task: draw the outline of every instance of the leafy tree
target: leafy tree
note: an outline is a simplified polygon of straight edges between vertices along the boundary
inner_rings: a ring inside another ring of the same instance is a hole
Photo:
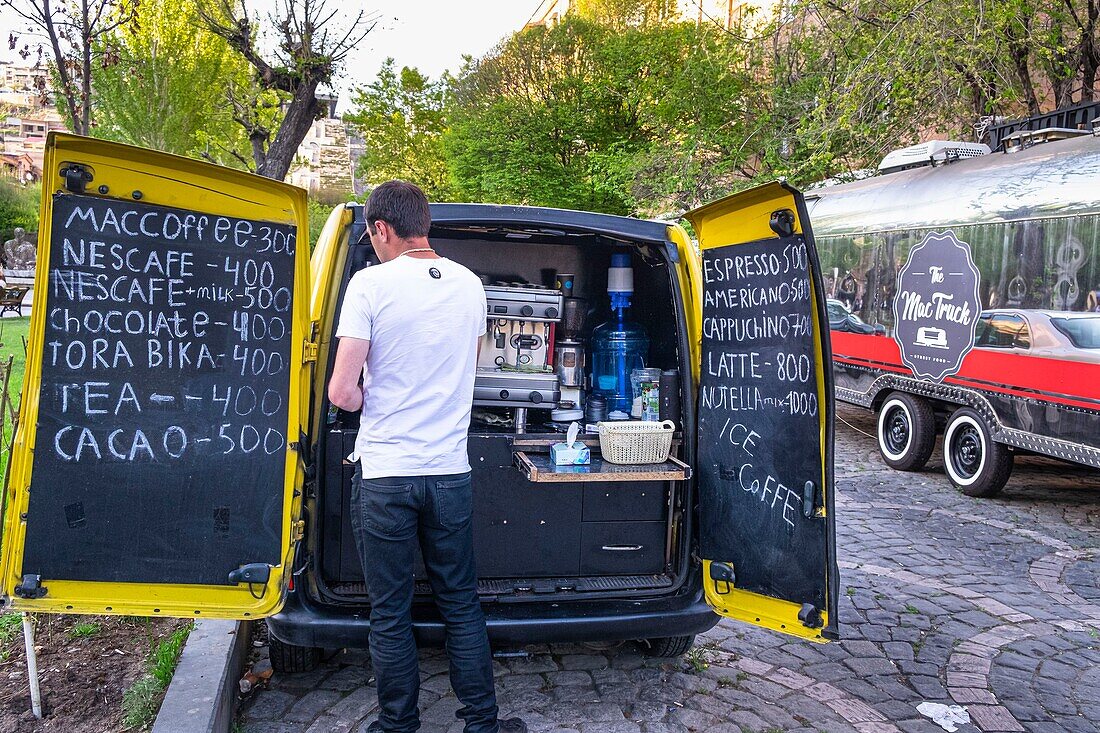
[[[116,60],[110,46],[102,41],[115,31],[132,23],[139,0],[83,0],[76,2],[41,0],[0,0],[0,6],[7,6],[26,23],[28,35],[46,37],[49,46],[47,51],[45,43],[37,43],[33,50],[30,42],[24,41],[19,54],[26,60],[35,52],[39,63],[45,56],[50,59],[56,87],[59,94],[58,107],[66,116],[73,132],[84,135],[91,134],[93,99],[93,66],[110,66]],[[9,44],[14,50],[19,44],[16,32],[9,36]],[[43,98],[47,97],[47,90],[42,89]]]
[[[1095,98],[1098,59],[1100,0],[1065,0],[1059,4],[1028,0],[1010,0],[991,4],[976,0],[802,0],[776,14],[753,44],[761,94],[753,97],[759,118],[768,122],[762,131],[761,173],[787,175],[803,183],[876,164],[888,150],[937,136],[974,140],[994,117],[1016,117]],[[778,132],[769,139],[767,128]]]
[[[234,94],[232,101],[234,117],[245,129],[250,145],[256,173],[279,180],[285,178],[301,143],[314,121],[325,114],[325,103],[317,97],[319,88],[331,85],[350,51],[368,35],[375,25],[362,10],[346,21],[337,10],[329,10],[326,0],[281,0],[271,20],[275,43],[272,51],[266,54],[262,38],[264,27],[249,10],[244,0],[201,0],[199,12],[209,30],[226,41],[254,70],[254,86],[251,93]],[[264,113],[265,107],[260,91],[280,95],[283,113],[275,126]]]
[[[24,186],[0,179],[0,244],[12,237],[14,228],[20,227],[29,232],[35,232],[38,227],[39,209],[41,188],[39,184]]]
[[[417,183],[432,200],[447,200],[452,197],[443,144],[446,121],[444,109],[448,78],[434,82],[414,68],[404,67],[398,73],[393,58],[384,62],[376,80],[353,91],[351,102],[352,110],[344,119],[359,131],[365,143],[365,152],[359,161],[359,175],[370,184],[377,184],[395,178]]]
[[[247,165],[248,144],[242,128],[232,119],[226,90],[250,86],[251,68],[224,40],[205,31],[192,0],[163,0],[140,5],[134,23],[116,30],[101,43],[114,49],[118,63],[92,71],[98,98],[94,116],[97,136],[183,155],[202,156],[223,164]]]
[[[613,27],[572,15],[553,28],[530,28],[514,35],[484,59],[470,62],[453,84],[445,148],[457,193],[464,198],[548,205],[621,213],[661,213],[697,203],[715,190],[727,191],[746,156],[738,149],[742,119],[740,113],[748,79],[740,46],[713,26],[682,23]]]
[[[603,25],[618,28],[633,26],[646,26],[670,21],[677,13],[677,0],[576,0],[576,11],[578,15]]]

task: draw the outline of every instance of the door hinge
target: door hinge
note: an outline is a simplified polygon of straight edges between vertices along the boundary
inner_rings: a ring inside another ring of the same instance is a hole
[[[305,363],[314,363],[317,361],[319,350],[319,346],[316,342],[306,341],[304,343],[302,362]]]
[[[15,595],[21,598],[28,599],[36,599],[41,598],[47,595],[47,588],[41,585],[41,579],[40,575],[34,574],[23,575],[22,581],[14,590]]]
[[[305,533],[305,520],[298,520],[293,524],[292,529],[291,540],[295,542],[304,539]]]

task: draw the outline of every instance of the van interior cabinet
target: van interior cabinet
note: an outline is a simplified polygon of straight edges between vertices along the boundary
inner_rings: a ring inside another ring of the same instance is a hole
[[[616,374],[630,374],[633,367],[690,376],[677,292],[665,242],[633,241],[576,231],[532,228],[520,231],[486,226],[450,227],[433,224],[431,242],[439,253],[468,267],[482,278],[488,304],[487,332],[481,343],[468,446],[473,486],[473,528],[475,559],[482,596],[541,596],[556,592],[624,591],[673,587],[683,576],[688,550],[681,531],[689,507],[690,437],[678,429],[668,461],[645,465],[618,465],[602,460],[599,435],[582,430],[577,438],[591,449],[591,462],[583,466],[554,466],[550,458],[550,445],[563,441],[570,422],[587,423],[582,409],[610,377],[606,367],[597,375],[599,330],[612,322],[635,335],[635,349]],[[353,467],[346,459],[354,445],[359,416],[341,411],[329,412],[317,503],[321,515],[320,564],[324,588],[346,603],[365,600],[362,570],[349,520]],[[345,282],[359,269],[377,264],[365,237],[350,248]],[[610,393],[601,420],[611,419],[610,408],[633,411],[635,407]],[[418,595],[429,591],[421,562],[415,569]],[[675,397],[682,403],[690,385],[681,382]]]
[[[666,542],[671,480],[628,480],[550,481],[533,482],[511,462],[513,454],[504,436],[473,436],[469,442],[474,498],[474,546],[480,579],[565,578],[588,575],[648,575],[664,573],[667,559]],[[325,527],[323,562],[325,574],[338,587],[361,587],[363,577],[349,518],[353,466],[345,458],[353,449],[356,429],[344,428],[329,431],[326,472],[330,479],[339,476],[340,491],[326,491],[324,507]],[[666,474],[682,478],[684,469],[674,463],[656,465]],[[426,579],[419,558],[415,574],[418,580]]]

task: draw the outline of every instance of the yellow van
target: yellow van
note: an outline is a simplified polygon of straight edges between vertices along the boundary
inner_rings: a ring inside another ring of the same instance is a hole
[[[493,643],[640,639],[657,655],[681,654],[722,615],[820,642],[837,637],[837,589],[833,501],[833,405],[827,320],[818,262],[801,194],[778,182],[688,212],[698,246],[679,224],[557,209],[479,204],[433,204],[431,240],[437,251],[482,276],[489,305],[469,440],[475,500],[474,533],[480,592]],[[26,376],[5,501],[1,601],[7,610],[268,619],[275,667],[298,671],[316,663],[320,649],[368,644],[368,599],[348,517],[351,448],[359,417],[328,405],[324,386],[337,341],[332,337],[345,286],[353,273],[376,262],[358,204],[336,206],[310,255],[305,191],[263,178],[157,152],[54,132],[47,142],[39,249]],[[440,642],[445,632],[419,567],[414,627],[422,641]],[[592,456],[587,465],[557,466],[549,454],[573,421]],[[634,462],[642,439],[657,443],[656,453]]]

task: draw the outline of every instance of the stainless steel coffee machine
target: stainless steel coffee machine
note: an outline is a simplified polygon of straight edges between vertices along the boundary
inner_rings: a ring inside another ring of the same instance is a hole
[[[555,326],[561,319],[563,297],[560,291],[530,284],[500,282],[485,286],[487,305],[487,332],[482,338],[475,382],[474,406],[516,407],[515,423],[517,432],[524,432],[527,408],[553,409],[561,398],[559,378],[551,365],[554,354]]]
[[[584,388],[586,384],[586,351],[582,336],[586,318],[586,300],[572,296],[575,276],[566,272],[557,276],[557,285],[563,294],[562,319],[558,326],[559,337],[554,346],[554,368],[559,380],[561,392],[558,408],[552,414],[552,419],[557,422],[569,422],[575,420],[582,420],[585,395]]]

